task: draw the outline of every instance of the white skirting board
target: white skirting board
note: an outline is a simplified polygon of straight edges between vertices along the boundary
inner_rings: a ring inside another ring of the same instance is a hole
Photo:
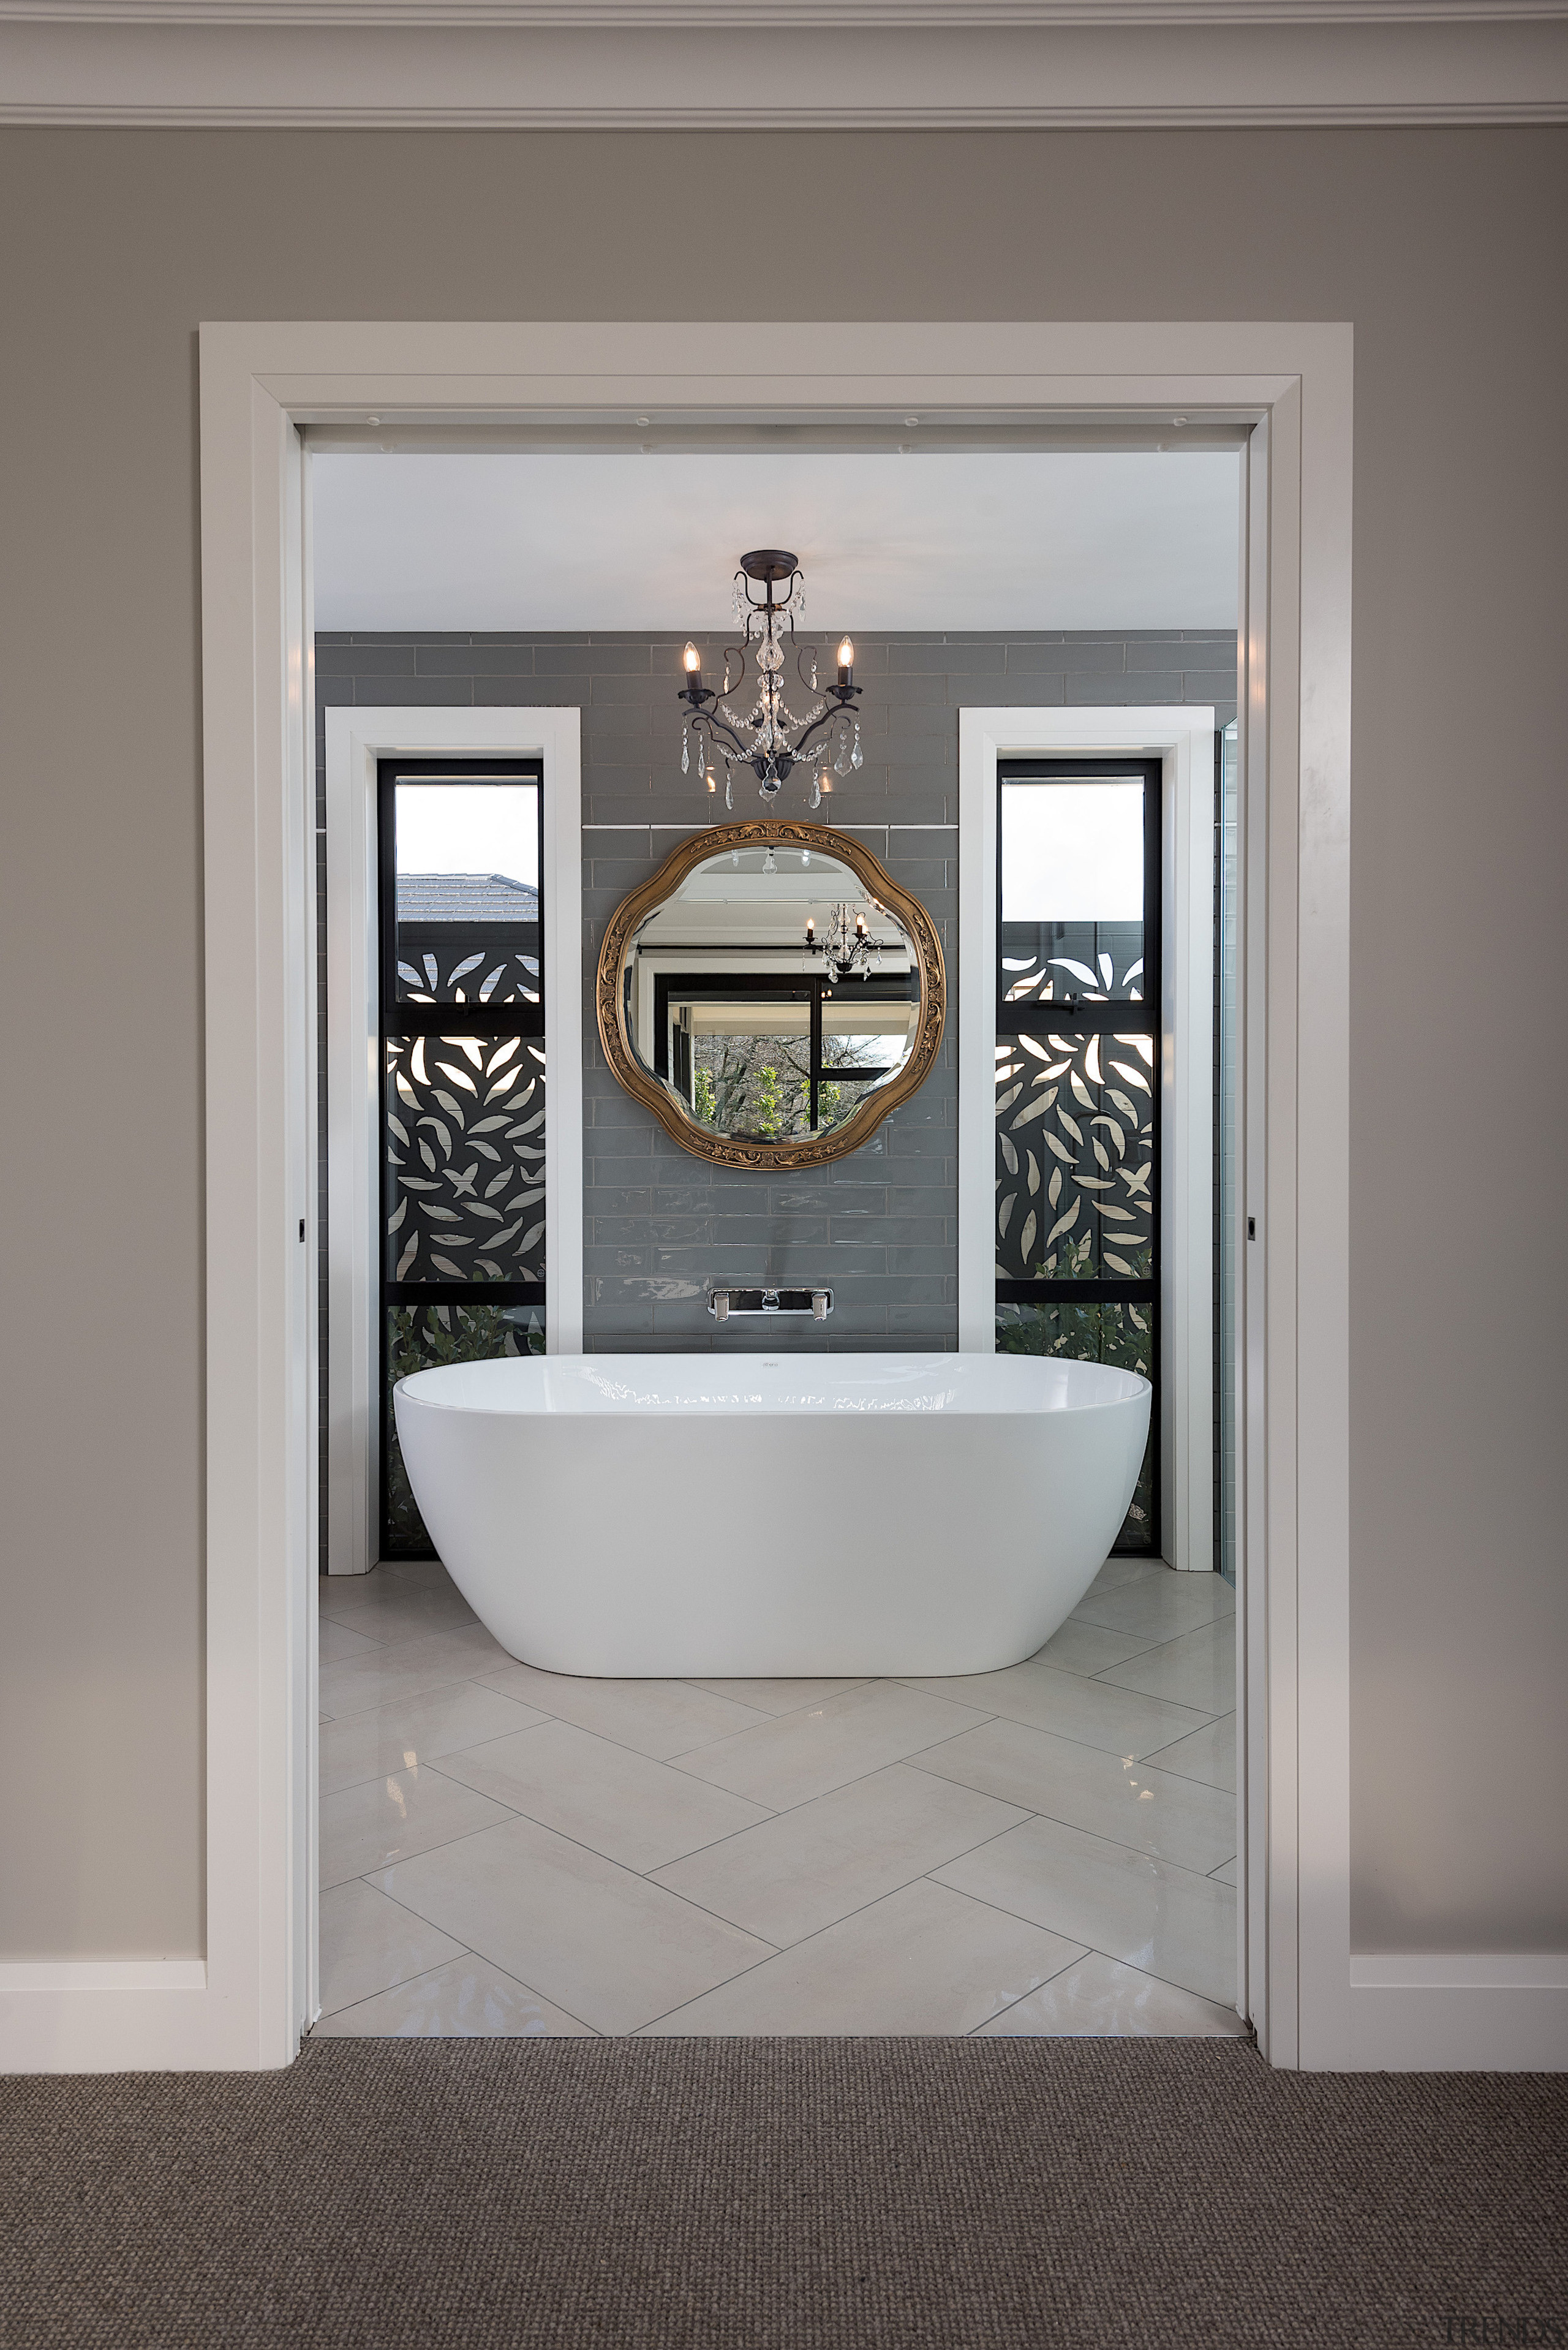
[[[0,1963],[0,2074],[254,2068],[269,2061],[257,2048],[253,1998],[225,1996],[213,1988],[204,1959]]]
[[[1443,2071],[1557,2072],[1568,2069],[1568,1953],[1369,1954],[1351,1958],[1351,2068],[1372,2071]]]

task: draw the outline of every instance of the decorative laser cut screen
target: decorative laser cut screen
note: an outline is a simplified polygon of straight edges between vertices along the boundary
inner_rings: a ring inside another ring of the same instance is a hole
[[[390,1398],[398,1379],[438,1364],[542,1351],[545,1292],[545,1008],[542,975],[542,780],[538,768],[512,763],[382,762],[379,783],[382,1136],[382,1331],[381,1555],[433,1557],[400,1454]]]
[[[1117,1551],[1158,1550],[1158,1226],[1160,773],[1158,762],[1037,762],[1006,764],[999,774],[999,963],[997,978],[995,1266],[998,1350],[1100,1360],[1138,1371],[1157,1386],[1149,1443]]]

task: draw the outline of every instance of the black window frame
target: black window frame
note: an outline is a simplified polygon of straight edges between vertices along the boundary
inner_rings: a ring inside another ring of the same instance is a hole
[[[809,1011],[807,1068],[811,1135],[818,1135],[821,1084],[875,1084],[896,1075],[901,1062],[886,1068],[860,1069],[843,1068],[823,1062],[823,999],[919,1004],[918,986],[912,995],[910,976],[831,981],[818,972],[784,975],[762,972],[725,973],[699,971],[654,973],[654,1074],[680,1091],[669,1068],[669,997],[673,989],[685,997],[728,999],[753,995],[807,1004]]]
[[[995,1036],[1039,1035],[1146,1035],[1153,1040],[1155,1072],[1163,1070],[1163,764],[1160,759],[1095,755],[1075,758],[1017,757],[998,760],[996,785],[995,932]],[[1003,791],[1008,785],[1069,782],[1078,778],[1087,781],[1141,780],[1144,785],[1144,994],[1141,1003],[1119,999],[1067,1005],[1007,1003],[1009,978],[1002,962]],[[1150,1498],[1147,1549],[1158,1559],[1161,1549],[1161,1341],[1163,1090],[1158,1080],[1151,1089],[1152,1155],[1149,1278],[1029,1279],[993,1277],[996,1305],[1147,1304],[1152,1306],[1150,1363]]]
[[[421,1551],[394,1543],[389,1511],[389,1472],[394,1432],[389,1356],[389,1310],[399,1305],[533,1307],[544,1315],[549,1277],[547,1256],[543,1282],[422,1280],[400,1282],[388,1278],[387,1223],[394,1207],[387,1122],[389,1110],[389,1045],[394,1039],[460,1034],[486,1041],[518,1036],[544,1045],[547,1021],[545,934],[550,915],[544,887],[544,771],[541,760],[382,758],[377,764],[379,1203],[378,1257],[380,1442],[378,1508],[379,1554],[410,1560],[436,1557],[433,1547]],[[396,832],[396,790],[399,783],[533,785],[537,792],[538,1002],[419,1003],[399,996]]]

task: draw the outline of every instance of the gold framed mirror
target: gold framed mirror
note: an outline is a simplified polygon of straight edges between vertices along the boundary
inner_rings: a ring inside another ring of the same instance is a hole
[[[820,825],[769,817],[706,830],[683,843],[615,910],[600,952],[596,995],[598,1032],[610,1071],[687,1151],[718,1165],[766,1171],[821,1165],[858,1149],[929,1075],[941,1043],[948,993],[940,940],[924,907],[894,882],[876,857],[847,835]]]

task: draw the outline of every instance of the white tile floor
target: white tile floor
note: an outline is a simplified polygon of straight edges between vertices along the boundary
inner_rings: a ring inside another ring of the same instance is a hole
[[[1034,1659],[995,1674],[911,1681],[608,1681],[562,1678],[514,1662],[479,1626],[439,1566],[390,1567],[321,1585],[321,2035],[435,2036],[628,2033],[1235,2034],[1234,1605],[1220,1578],[1110,1560],[1077,1612]]]

